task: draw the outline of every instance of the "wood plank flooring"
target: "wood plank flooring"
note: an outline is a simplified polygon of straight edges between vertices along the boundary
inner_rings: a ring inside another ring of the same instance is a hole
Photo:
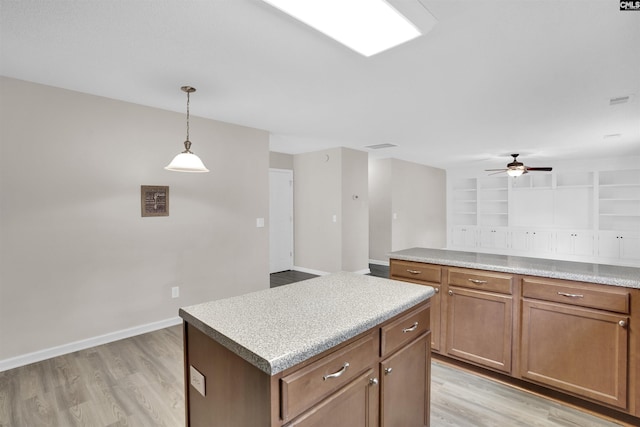
[[[182,338],[182,325],[173,327],[69,354],[0,373],[0,426],[5,427],[131,426],[184,426],[184,406]]]
[[[184,427],[184,408],[182,326],[169,328],[62,356],[0,373],[0,427],[53,427],[84,426],[108,427],[125,426],[151,426]],[[435,361],[432,366],[431,427],[476,427],[481,426],[608,427],[624,425],[610,422],[548,400]]]

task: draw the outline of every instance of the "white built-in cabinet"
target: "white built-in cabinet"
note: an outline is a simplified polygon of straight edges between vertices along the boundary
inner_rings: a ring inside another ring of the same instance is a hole
[[[640,261],[640,170],[562,172],[533,172],[514,179],[505,175],[471,178],[452,178],[449,185],[449,248],[456,249],[593,262],[635,265]]]

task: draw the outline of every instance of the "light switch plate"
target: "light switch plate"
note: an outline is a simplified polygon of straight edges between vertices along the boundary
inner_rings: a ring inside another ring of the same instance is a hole
[[[256,227],[260,228],[265,227],[265,219],[263,218],[257,218],[256,221]]]
[[[196,369],[190,365],[190,383],[202,396],[206,396],[205,378],[203,374],[202,374]]]

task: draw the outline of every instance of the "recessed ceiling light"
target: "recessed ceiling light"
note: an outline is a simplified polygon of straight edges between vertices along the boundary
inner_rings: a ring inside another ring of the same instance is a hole
[[[262,0],[266,2],[361,54],[368,57],[406,42],[421,35],[420,31],[406,18],[384,0]]]

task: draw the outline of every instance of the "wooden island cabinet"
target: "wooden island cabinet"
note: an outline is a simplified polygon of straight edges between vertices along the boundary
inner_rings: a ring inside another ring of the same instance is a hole
[[[466,267],[470,262],[447,265],[453,251],[443,251],[445,262],[436,264],[430,251],[429,263],[405,259],[390,258],[390,278],[433,286],[435,281],[440,290],[439,310],[433,309],[431,323],[439,325],[439,338],[445,345],[431,346],[434,357],[462,366],[466,364],[475,371],[551,397],[584,407],[589,410],[636,425],[640,425],[640,285],[640,269],[619,269],[633,279],[618,285],[535,276],[504,268],[494,271],[488,262],[484,269]],[[594,271],[608,271],[605,265]]]
[[[430,318],[432,289],[385,279],[341,273],[247,296],[180,309],[184,320],[186,404],[186,426],[191,427],[372,427],[429,427],[431,343]],[[309,356],[306,349],[317,344],[323,351]],[[253,305],[263,308],[250,310]],[[238,336],[232,342],[229,336]]]

